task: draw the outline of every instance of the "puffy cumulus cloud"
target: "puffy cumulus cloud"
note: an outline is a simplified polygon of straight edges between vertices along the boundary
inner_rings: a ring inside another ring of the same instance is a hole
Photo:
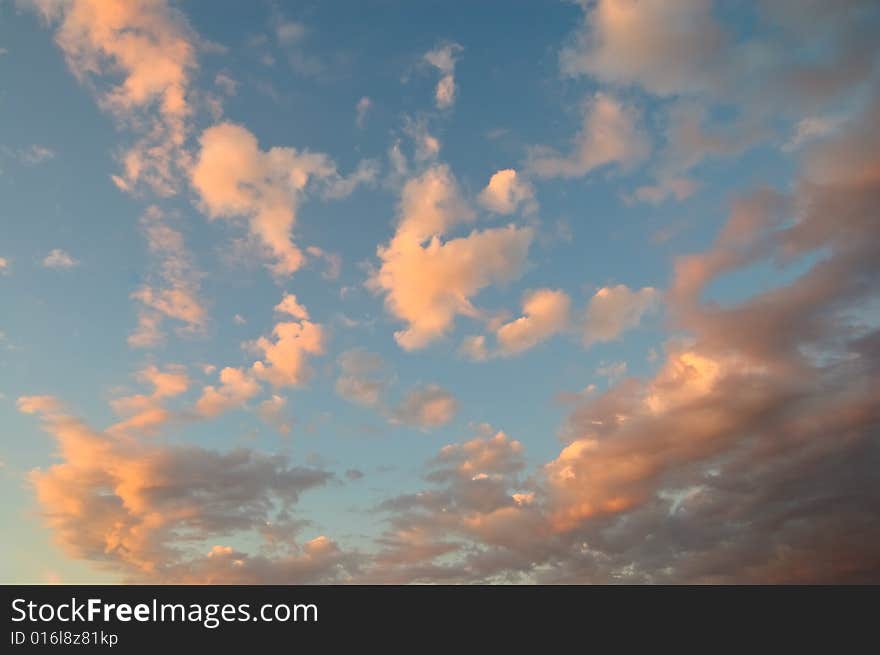
[[[396,316],[407,322],[407,327],[395,333],[395,339],[406,350],[418,349],[445,335],[452,325],[456,315],[477,316],[478,311],[469,299],[483,288],[493,283],[510,281],[521,275],[533,236],[533,229],[510,226],[471,232],[470,236],[442,241],[436,235],[425,246],[409,238],[395,238],[388,248],[379,248],[383,264],[371,281],[372,288],[386,291],[386,307]]]
[[[209,217],[231,219],[242,217],[247,219],[250,234],[258,243],[271,263],[270,269],[278,276],[287,276],[298,270],[304,263],[304,254],[291,238],[296,223],[298,207],[309,187],[319,182],[323,184],[323,192],[329,197],[340,197],[351,193],[357,185],[371,181],[377,172],[372,164],[363,163],[349,179],[340,176],[333,162],[324,154],[298,150],[288,147],[273,147],[266,151],[261,150],[255,136],[243,126],[225,122],[206,129],[200,137],[200,149],[191,172],[191,183],[199,196],[202,207]]]
[[[454,395],[435,384],[431,384],[415,388],[408,392],[400,403],[393,411],[392,421],[419,427],[425,429],[441,426],[453,420],[458,410],[458,402]]]
[[[616,164],[625,170],[644,160],[650,152],[650,141],[641,126],[641,119],[636,109],[605,93],[599,92],[585,104],[582,129],[573,138],[573,151],[567,155],[562,155],[546,147],[534,147],[530,154],[528,165],[531,172],[540,177],[582,177],[600,167]]]
[[[516,354],[529,349],[550,337],[568,328],[571,300],[563,290],[539,289],[525,294],[522,305],[523,315],[512,321],[501,325],[495,333],[499,348],[502,354]]]
[[[464,357],[473,361],[481,361],[500,356],[512,356],[530,349],[553,336],[570,329],[571,299],[564,291],[544,288],[530,291],[524,294],[522,301],[522,316],[506,322],[501,319],[495,321],[494,337],[497,345],[491,348],[485,335],[472,335],[464,338],[458,352]]]
[[[43,266],[50,269],[63,270],[71,269],[77,266],[79,262],[64,250],[56,248],[50,251],[42,261]]]
[[[307,309],[297,301],[296,295],[291,294],[284,294],[281,301],[276,305],[275,310],[276,312],[289,315],[298,320],[309,320],[309,315]]]
[[[359,349],[344,352],[336,359],[340,372],[335,384],[336,393],[348,401],[368,407],[380,407],[384,401],[384,397],[390,382],[385,362],[378,354]]]
[[[400,219],[396,235],[422,243],[433,235],[447,233],[454,225],[473,221],[476,215],[462,197],[457,182],[448,166],[444,164],[432,165],[420,175],[409,180],[402,189],[399,207]]]
[[[109,401],[113,411],[123,419],[107,429],[108,433],[121,433],[140,432],[153,433],[161,426],[173,418],[173,414],[165,407],[165,400],[181,395],[186,392],[191,384],[185,366],[171,364],[161,369],[154,365],[150,365],[136,373],[136,378],[140,383],[152,385],[153,389],[151,394],[137,394],[119,397]]]
[[[428,465],[428,489],[387,499],[380,508],[390,514],[390,525],[364,578],[381,581],[776,583],[866,582],[880,580],[880,556],[872,546],[880,537],[880,487],[875,471],[880,461],[880,326],[875,312],[880,266],[875,216],[880,196],[877,132],[880,102],[873,100],[861,114],[824,139],[806,145],[799,179],[790,193],[760,189],[735,203],[716,241],[706,252],[677,258],[668,299],[670,319],[688,337],[667,343],[664,361],[652,377],[620,379],[602,394],[590,388],[570,399],[577,404],[559,434],[566,444],[558,455],[525,479],[521,448],[486,428],[478,439],[444,448]],[[768,262],[794,269],[793,277],[741,300],[721,304],[708,293],[716,279]],[[596,335],[614,335],[656,295],[614,287],[606,308],[616,318]]]
[[[509,281],[521,274],[533,236],[532,228],[511,226],[475,231],[467,236],[444,241],[441,237],[456,225],[474,220],[474,213],[462,200],[454,178],[446,165],[437,164],[407,182],[402,190],[398,228],[389,245],[377,248],[382,266],[369,277],[368,285],[373,291],[385,294],[385,306],[391,314],[407,323],[406,328],[395,333],[398,344],[406,350],[418,349],[445,335],[452,326],[456,315],[479,316],[479,310],[471,303],[471,296],[492,283]]]
[[[156,263],[152,279],[131,294],[132,298],[140,303],[137,328],[128,338],[128,343],[134,347],[151,347],[159,344],[163,339],[162,323],[164,319],[174,320],[182,324],[181,331],[188,334],[199,333],[204,329],[207,318],[207,312],[199,296],[201,274],[195,267],[185,246],[182,233],[169,224],[159,207],[151,206],[140,221],[147,240],[148,250]]]
[[[489,210],[501,214],[513,214],[521,205],[527,213],[533,212],[538,208],[534,199],[535,193],[532,185],[513,169],[503,169],[493,174],[488,183],[479,196],[480,203]]]
[[[276,312],[286,314],[298,320],[277,322],[272,330],[272,338],[261,337],[251,344],[252,349],[261,354],[263,359],[254,363],[252,369],[254,376],[269,383],[275,387],[302,385],[311,375],[312,371],[307,360],[310,355],[321,355],[324,351],[326,336],[322,325],[309,321],[308,312],[297,301],[295,295],[285,294],[281,302],[275,308]]]
[[[173,194],[179,173],[187,164],[185,145],[192,108],[190,102],[190,83],[196,67],[195,40],[182,16],[163,0],[32,0],[46,21],[57,26],[55,37],[67,60],[69,67],[80,80],[96,80],[101,105],[134,131],[136,141],[122,156],[123,173],[113,179],[120,188],[131,190],[143,182],[162,195]]]
[[[204,387],[195,407],[197,414],[207,418],[215,417],[228,410],[239,408],[261,391],[261,387],[258,381],[247,371],[240,368],[226,367],[219,372],[219,386],[209,385]]]
[[[435,90],[435,103],[438,109],[447,109],[453,106],[456,99],[456,87],[454,72],[458,55],[463,51],[463,47],[456,43],[451,42],[441,44],[436,48],[428,52],[424,56],[425,61],[439,71],[441,77],[437,83]]]
[[[637,326],[645,314],[653,310],[659,305],[660,292],[651,286],[637,290],[633,290],[622,284],[617,286],[600,288],[591,298],[586,309],[583,327],[583,344],[588,346],[594,343],[614,340],[627,330]]]
[[[64,411],[59,402],[44,397],[19,399],[19,408],[25,413],[42,415],[44,426],[57,442],[60,463],[30,472],[29,480],[35,489],[41,512],[59,544],[73,557],[86,560],[122,575],[124,579],[139,582],[254,582],[267,579],[260,572],[270,569],[284,573],[286,582],[314,580],[316,576],[331,577],[346,557],[333,552],[335,545],[324,537],[298,545],[291,541],[281,552],[255,556],[247,565],[211,566],[209,560],[232,554],[233,549],[213,549],[210,557],[199,550],[198,543],[238,535],[259,535],[269,526],[295,525],[289,515],[303,491],[325,484],[332,475],[319,469],[290,467],[284,458],[244,449],[221,452],[191,446],[161,445],[95,430]]]

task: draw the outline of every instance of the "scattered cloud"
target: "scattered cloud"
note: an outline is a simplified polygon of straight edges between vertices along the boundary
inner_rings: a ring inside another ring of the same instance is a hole
[[[51,0],[35,0],[34,5],[46,21],[57,26],[56,41],[64,53],[69,67],[81,81],[99,80],[99,103],[133,133],[134,141],[120,156],[123,172],[112,178],[121,189],[131,191],[143,183],[160,195],[170,195],[176,190],[180,171],[187,166],[186,140],[193,108],[190,101],[190,83],[197,66],[194,38],[183,16],[163,0],[124,0],[55,2]]]
[[[165,339],[161,324],[167,319],[176,321],[181,324],[180,331],[186,334],[197,334],[202,332],[207,322],[207,311],[199,296],[202,273],[196,269],[185,246],[182,233],[170,225],[162,211],[157,206],[150,206],[141,218],[141,226],[147,240],[148,250],[154,261],[155,271],[146,283],[132,293],[131,297],[139,303],[138,326],[128,338],[129,346],[140,348],[150,348],[158,345]]]
[[[19,152],[19,158],[22,163],[29,166],[34,166],[47,161],[54,159],[56,155],[55,151],[47,147],[39,145],[33,145]]]
[[[452,394],[439,386],[432,384],[416,388],[407,393],[403,400],[393,411],[393,419],[398,422],[426,429],[442,426],[454,418],[458,410],[458,401]]]
[[[616,164],[624,171],[645,160],[650,151],[650,142],[642,127],[639,112],[634,108],[605,93],[598,92],[584,105],[582,129],[574,136],[572,152],[564,156],[547,147],[536,147],[531,150],[528,164],[529,170],[539,177],[545,178],[560,177],[566,178],[581,177],[600,167]]]
[[[479,196],[480,203],[489,210],[501,214],[512,214],[521,206],[527,214],[536,211],[535,192],[533,186],[513,169],[504,169],[493,174],[488,183]]]
[[[283,456],[271,456],[243,448],[224,452],[197,447],[146,442],[95,430],[69,413],[52,397],[23,397],[17,402],[22,413],[42,415],[44,428],[57,440],[61,462],[29,474],[43,517],[68,555],[111,569],[131,582],[215,582],[219,580],[256,582],[282,579],[301,582],[326,578],[334,570],[343,575],[344,563],[353,564],[329,538],[321,537],[299,544],[291,537],[280,544],[273,536],[283,531],[293,538],[302,524],[289,517],[301,493],[329,482],[332,474],[318,469],[289,466]],[[199,553],[192,544],[248,533],[262,535],[267,545],[279,550],[251,555],[215,545],[208,554]]]
[[[396,317],[407,322],[406,328],[395,333],[398,344],[406,350],[419,349],[444,336],[452,325],[456,315],[479,317],[479,312],[469,299],[480,290],[493,283],[512,280],[521,274],[533,235],[533,228],[512,226],[474,231],[469,236],[444,240],[440,238],[456,225],[473,221],[476,215],[462,199],[455,179],[447,166],[438,163],[407,182],[402,190],[397,231],[389,244],[378,249],[381,266],[370,278],[368,285],[374,291],[385,294],[385,307]]]
[[[370,98],[366,96],[362,96],[355,105],[356,115],[356,124],[358,128],[363,128],[365,124],[367,116],[373,104]]]
[[[561,290],[540,289],[526,293],[522,303],[523,315],[510,322],[502,324],[495,333],[501,354],[509,355],[519,353],[529,349],[552,336],[567,329],[569,324],[571,301],[568,295]]]
[[[50,251],[42,261],[43,267],[59,270],[66,270],[76,267],[80,262],[73,258],[70,254],[63,250],[57,248]]]
[[[435,103],[438,109],[449,109],[455,104],[457,89],[454,74],[457,58],[463,50],[462,46],[453,42],[440,43],[437,48],[427,52],[424,56],[425,61],[436,69],[441,75],[435,89]]]
[[[349,178],[341,177],[332,161],[324,154],[298,150],[288,147],[273,147],[266,151],[260,150],[256,137],[244,127],[230,123],[223,123],[206,129],[200,137],[200,151],[191,172],[191,183],[201,199],[201,206],[209,217],[229,219],[246,218],[250,235],[255,239],[272,272],[279,277],[286,277],[297,271],[304,262],[304,255],[292,238],[299,206],[309,187],[322,182],[328,197],[342,197],[351,193],[357,185],[370,182],[375,176],[375,171],[370,164],[364,164]]]
[[[614,340],[627,330],[637,326],[645,314],[657,308],[660,300],[660,294],[654,287],[647,287],[634,291],[624,285],[617,285],[612,287],[602,287],[593,295],[588,304],[583,325],[583,344],[588,346],[594,343]]]

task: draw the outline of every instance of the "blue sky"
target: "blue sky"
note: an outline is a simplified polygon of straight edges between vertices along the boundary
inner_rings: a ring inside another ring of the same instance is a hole
[[[844,497],[840,479],[813,464],[791,471],[820,441],[779,446],[778,461],[754,454],[798,429],[764,417],[855,412],[857,390],[877,379],[860,346],[875,330],[872,290],[852,288],[853,280],[872,280],[871,255],[849,247],[876,237],[870,139],[877,103],[876,7],[856,1],[837,12],[821,3],[758,3],[748,7],[692,0],[675,7],[629,1],[450,3],[434,2],[40,2],[0,2],[0,347],[0,510],[6,533],[0,576],[7,582],[172,581],[426,581],[793,580],[798,567],[757,536],[762,517],[780,498],[746,499],[729,495],[750,465],[779,485],[787,475],[827,490],[830,504]],[[725,553],[723,524],[709,536],[686,538],[711,516],[753,505],[738,554]],[[842,540],[878,529],[862,512],[876,500],[876,481],[860,487],[851,519],[835,529]],[[875,456],[877,430],[867,425],[828,428],[862,435],[832,457]],[[880,571],[875,558],[854,549],[847,571],[807,566],[819,578]],[[663,559],[685,545],[716,568],[688,570]],[[766,387],[773,406],[759,411],[737,395]],[[859,357],[840,399],[822,393]],[[790,552],[820,557],[792,527]],[[673,534],[652,550],[648,531]],[[827,269],[853,273],[820,284]],[[807,502],[791,488],[788,505]]]

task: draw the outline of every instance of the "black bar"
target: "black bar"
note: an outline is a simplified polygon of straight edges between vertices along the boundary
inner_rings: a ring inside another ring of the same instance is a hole
[[[599,648],[599,639],[612,639],[617,648],[646,644],[657,648],[699,642],[709,634],[704,653],[733,644],[753,649],[773,634],[790,645],[795,641],[809,642],[812,648],[823,643],[835,652],[861,652],[859,640],[866,637],[876,649],[875,627],[880,587],[603,587],[567,586],[7,586],[2,588],[6,632],[0,641],[0,652],[23,652],[37,648],[109,649],[119,652],[137,652],[188,647],[255,650],[261,653],[294,652],[305,646],[340,649],[348,644],[372,650],[386,646],[409,647],[406,652],[432,651],[441,644],[470,654],[477,643],[495,647],[529,638],[560,644],[569,642],[574,652],[610,652]],[[72,603],[86,619],[88,599],[99,599],[94,620],[58,621],[55,612],[68,619]],[[162,605],[183,605],[188,614],[184,622],[178,608],[165,608],[165,622],[155,620]],[[86,633],[92,643],[51,643]],[[227,611],[228,621],[221,614],[224,604],[236,609]],[[32,621],[42,610],[45,621]],[[131,606],[132,610],[118,610],[120,604]],[[107,636],[116,635],[112,649]],[[247,604],[247,618],[240,610]]]

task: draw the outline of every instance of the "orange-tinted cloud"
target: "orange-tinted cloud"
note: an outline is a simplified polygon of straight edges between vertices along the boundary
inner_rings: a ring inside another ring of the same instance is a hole
[[[443,240],[442,236],[457,224],[473,220],[474,214],[461,199],[455,180],[446,166],[436,164],[419,176],[408,181],[402,192],[398,229],[389,244],[378,249],[381,266],[370,278],[369,285],[375,291],[385,293],[385,305],[391,313],[408,324],[394,335],[397,342],[407,350],[419,349],[444,336],[452,326],[456,315],[478,316],[479,312],[470,300],[478,291],[494,282],[504,282],[515,278],[522,272],[533,233],[532,228],[511,226],[471,232],[469,236]]]

